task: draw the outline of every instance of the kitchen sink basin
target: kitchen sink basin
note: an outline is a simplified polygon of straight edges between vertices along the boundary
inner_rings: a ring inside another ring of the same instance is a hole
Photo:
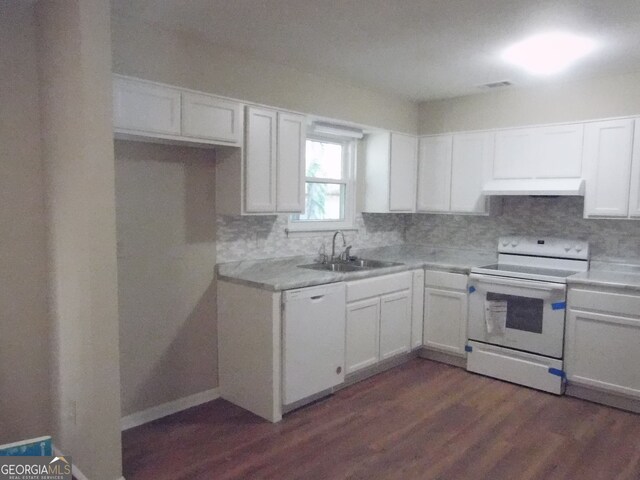
[[[340,272],[350,272],[363,270],[363,268],[356,265],[345,263],[341,263],[335,262],[333,263],[317,263],[305,265],[300,265],[299,268],[305,268],[309,269],[318,270]]]
[[[364,269],[370,269],[383,268],[402,265],[401,263],[381,261],[380,260],[364,259],[355,259],[348,262],[349,265],[354,265]]]
[[[340,272],[350,272],[397,266],[402,265],[401,263],[380,261],[379,260],[363,259],[356,259],[346,262],[314,263],[315,264],[301,265],[298,267],[316,270]]]

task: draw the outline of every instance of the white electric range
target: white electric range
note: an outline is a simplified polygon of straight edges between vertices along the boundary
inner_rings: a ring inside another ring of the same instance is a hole
[[[468,355],[467,370],[558,394],[564,393],[563,353],[566,305],[566,280],[570,275],[589,270],[589,247],[588,242],[555,238],[514,236],[500,238],[498,246],[498,264],[471,269],[469,285]]]

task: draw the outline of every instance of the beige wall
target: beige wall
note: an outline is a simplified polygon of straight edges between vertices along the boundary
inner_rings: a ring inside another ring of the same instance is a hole
[[[7,1],[0,3],[0,86],[0,160],[3,164],[0,179],[0,437],[0,444],[50,433],[49,410],[49,334],[47,312],[47,289],[46,222],[44,203],[44,174],[41,156],[38,92],[36,38],[33,9],[27,2]]]
[[[50,229],[49,234],[52,326],[53,331],[52,356],[53,406],[55,444],[65,453],[73,456],[73,461],[88,478],[114,480],[121,476],[120,396],[114,174],[111,99],[110,13],[109,3],[102,0],[42,0],[37,4],[40,39],[40,72],[43,149],[48,181],[47,196]]]
[[[285,65],[273,64],[208,43],[196,37],[160,29],[126,19],[115,17],[112,21],[113,53],[113,68],[114,72],[195,89],[217,94],[317,115],[410,133],[416,133],[417,107],[413,102],[357,87],[329,78],[304,73]]]
[[[419,133],[424,134],[432,134],[448,132],[559,122],[566,122],[640,114],[640,72],[630,74],[598,78],[577,82],[554,82],[544,87],[520,89],[513,87],[489,93],[421,103],[419,109]]]
[[[122,414],[126,415],[213,388],[217,386],[217,345],[214,270],[216,259],[216,220],[214,208],[215,159],[213,150],[122,141],[116,141],[116,210],[118,245],[118,267],[122,400]]]

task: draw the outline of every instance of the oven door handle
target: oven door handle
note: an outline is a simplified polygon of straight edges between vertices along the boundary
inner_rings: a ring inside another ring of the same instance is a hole
[[[478,274],[470,274],[469,278],[472,280],[478,280],[479,282],[510,287],[518,287],[547,292],[562,291],[566,289],[565,285],[557,284],[553,286],[542,284],[535,282],[525,281],[514,279],[505,280]]]

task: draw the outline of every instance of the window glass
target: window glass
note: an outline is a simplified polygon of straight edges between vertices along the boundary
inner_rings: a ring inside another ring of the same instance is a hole
[[[354,170],[355,154],[355,144],[352,140],[337,139],[308,138],[306,142],[305,195],[305,211],[301,214],[290,215],[289,228],[293,230],[329,230],[353,228],[353,219],[355,207],[354,202],[355,196],[353,180],[350,176]]]
[[[298,216],[298,220],[340,220],[344,219],[344,207],[345,185],[333,183],[325,183],[307,182],[306,186],[305,213]]]
[[[339,179],[343,179],[343,146],[340,144],[311,140],[307,140],[306,145],[306,176],[312,178]]]

